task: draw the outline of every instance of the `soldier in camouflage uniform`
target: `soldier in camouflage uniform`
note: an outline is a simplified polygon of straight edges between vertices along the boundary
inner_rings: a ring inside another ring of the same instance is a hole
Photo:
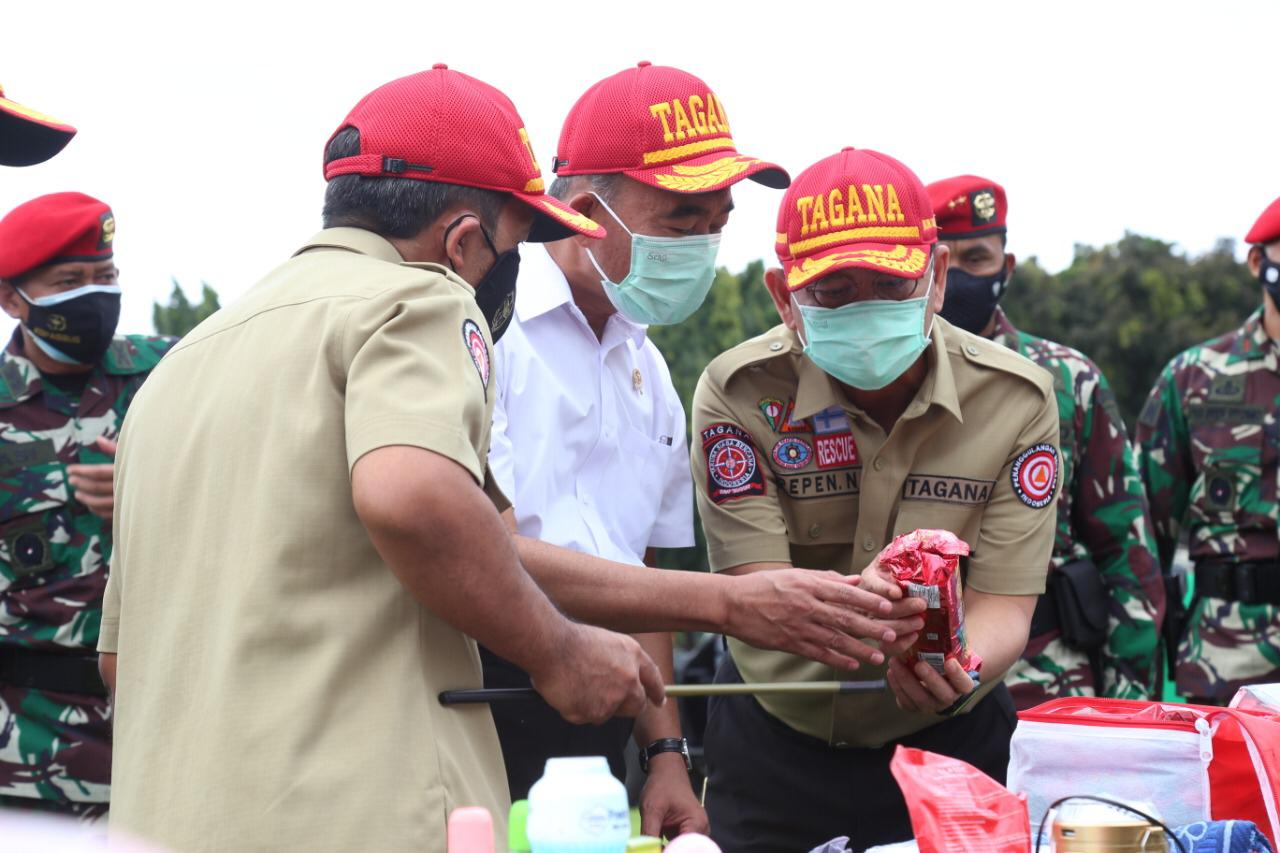
[[[27,202],[0,221],[0,306],[21,324],[0,356],[0,806],[96,817],[106,812],[110,777],[109,704],[96,670],[96,648],[111,545],[113,438],[135,393],[172,342],[159,338],[113,336],[121,305],[112,254],[114,220],[107,205],[79,193],[61,193]]]
[[[1181,533],[1186,532],[1190,556],[1195,565],[1195,600],[1166,636],[1174,647],[1178,691],[1193,701],[1211,704],[1227,703],[1242,684],[1280,681],[1280,546],[1277,536],[1280,429],[1276,412],[1280,401],[1280,367],[1276,342],[1280,337],[1280,204],[1279,198],[1268,207],[1246,237],[1249,269],[1263,285],[1263,304],[1240,328],[1178,354],[1162,371],[1140,415],[1137,438],[1162,563],[1168,570]]]
[[[1165,595],[1156,558],[1150,519],[1136,459],[1113,394],[1098,366],[1075,349],[1016,330],[997,304],[1015,267],[1015,257],[1005,252],[1007,204],[1003,187],[988,179],[967,175],[936,182],[928,187],[942,241],[951,247],[952,261],[942,315],[953,324],[1002,344],[1049,370],[1054,378],[1060,420],[1063,485],[1057,505],[1058,521],[1051,571],[1082,560],[1092,561],[1098,573],[1096,650],[1068,646],[1057,614],[1054,577],[1037,609],[1026,651],[1005,679],[1020,710],[1060,696],[1093,695],[1140,700],[1152,696],[1158,676],[1158,642]]]

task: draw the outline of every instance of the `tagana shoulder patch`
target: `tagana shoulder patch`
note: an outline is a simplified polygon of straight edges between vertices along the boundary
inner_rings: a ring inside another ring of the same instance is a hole
[[[1057,485],[1059,465],[1057,448],[1051,444],[1043,443],[1031,447],[1019,454],[1011,467],[1011,478],[1014,491],[1023,503],[1030,507],[1038,509],[1045,507],[1052,503]]]
[[[483,386],[487,392],[491,371],[491,364],[488,346],[477,323],[470,319],[466,319],[462,325],[462,334],[464,343],[477,370]]]
[[[735,424],[720,422],[708,426],[701,431],[702,447],[706,457],[708,497],[717,504],[745,497],[765,495],[765,483],[763,473],[755,447],[748,433]]]

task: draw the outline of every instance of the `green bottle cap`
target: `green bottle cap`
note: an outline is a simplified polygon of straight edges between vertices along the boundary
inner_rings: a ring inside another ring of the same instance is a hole
[[[511,853],[529,853],[531,847],[527,833],[527,824],[529,809],[528,800],[518,800],[513,803],[509,814],[508,831],[508,848]]]
[[[660,839],[654,837],[641,835],[632,838],[627,842],[626,853],[661,853],[662,849],[662,845]]]

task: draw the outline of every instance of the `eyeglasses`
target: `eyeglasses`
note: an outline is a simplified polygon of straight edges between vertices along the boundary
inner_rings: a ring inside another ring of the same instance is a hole
[[[817,306],[825,308],[837,308],[859,300],[858,295],[861,288],[859,283],[846,279],[842,279],[837,282],[818,282],[802,288]],[[932,256],[922,278],[908,279],[893,277],[886,277],[873,282],[871,288],[875,298],[885,300],[901,301],[912,296],[918,288],[921,282],[930,278],[932,271]]]
[[[819,283],[811,284],[803,288],[817,306],[825,308],[836,308],[858,300],[859,284],[845,279],[840,283],[823,284]],[[923,279],[903,279],[895,278],[877,281],[872,284],[872,291],[876,299],[900,301],[910,297],[916,290]]]

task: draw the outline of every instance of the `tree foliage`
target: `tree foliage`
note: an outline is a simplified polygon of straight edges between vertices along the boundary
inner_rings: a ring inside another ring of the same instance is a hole
[[[1171,243],[1129,233],[1120,242],[1102,247],[1077,246],[1071,266],[1056,275],[1045,271],[1034,258],[1020,262],[1003,304],[1012,321],[1023,330],[1077,348],[1096,361],[1113,386],[1127,423],[1132,427],[1149,390],[1166,362],[1183,349],[1237,327],[1262,300],[1258,283],[1234,257],[1232,241],[1224,240],[1205,254],[1193,258],[1177,252]],[[718,354],[780,322],[763,282],[764,263],[756,260],[736,276],[721,268],[704,306],[679,326],[650,327],[650,336],[665,356],[676,388],[689,416],[694,388],[705,366]],[[698,524],[696,548],[661,552],[663,566],[706,570],[705,539]]]
[[[192,304],[189,300],[175,277],[168,305],[153,302],[153,324],[157,334],[181,338],[202,321],[220,308],[218,295],[208,283],[202,281],[202,295],[200,304]]]

